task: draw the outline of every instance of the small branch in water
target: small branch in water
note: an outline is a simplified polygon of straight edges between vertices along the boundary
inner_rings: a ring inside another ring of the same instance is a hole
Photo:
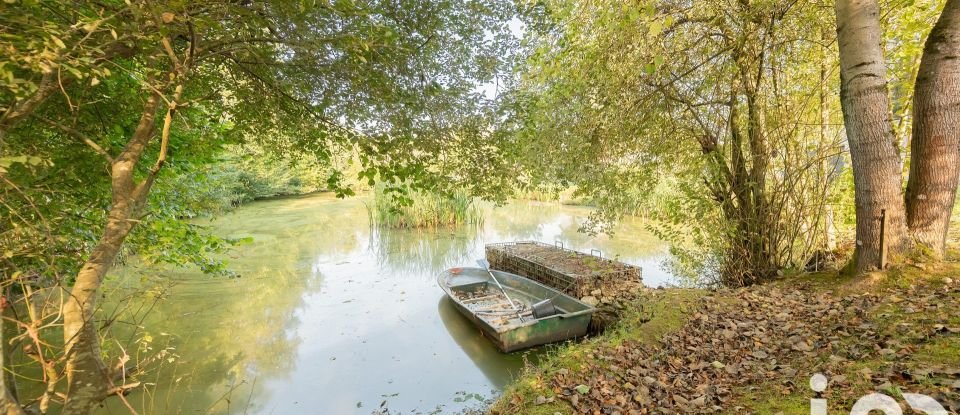
[[[246,415],[250,406],[250,403],[252,399],[252,394],[253,396],[255,386],[257,381],[257,377],[255,377],[251,385],[251,389],[249,395],[248,393],[248,397],[246,405],[244,409],[244,415]]]
[[[229,402],[230,402],[229,398],[234,390],[247,382],[244,380],[239,383],[240,384],[235,384],[231,385],[230,389],[226,392],[218,399],[209,405],[206,411],[203,412],[208,415],[216,406],[220,401],[226,400],[229,410]]]

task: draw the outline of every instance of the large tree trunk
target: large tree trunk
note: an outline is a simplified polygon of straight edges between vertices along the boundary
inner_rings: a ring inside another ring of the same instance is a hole
[[[841,102],[854,172],[856,215],[856,270],[861,273],[881,266],[880,259],[884,243],[891,254],[897,254],[906,247],[906,231],[905,210],[902,195],[899,155],[894,141],[884,59],[882,53],[878,3],[874,0],[837,0],[835,6],[837,20],[841,83]],[[887,225],[885,241],[881,241],[881,210],[886,210]]]
[[[133,171],[154,134],[156,112],[161,101],[159,95],[152,95],[146,102],[138,125],[128,145],[112,165],[111,176],[112,206],[101,238],[78,274],[65,305],[63,313],[67,364],[68,391],[63,414],[87,414],[108,395],[110,383],[108,372],[101,355],[97,330],[94,319],[97,297],[103,278],[114,262],[125,239],[133,229],[141,213],[154,178],[153,174],[139,184],[135,180]]]
[[[943,258],[951,214],[955,201],[960,169],[960,83],[960,0],[948,0],[940,17],[927,39],[916,80],[913,109],[914,113],[910,171],[906,196],[906,207],[909,230],[916,241],[931,248],[935,256]]]

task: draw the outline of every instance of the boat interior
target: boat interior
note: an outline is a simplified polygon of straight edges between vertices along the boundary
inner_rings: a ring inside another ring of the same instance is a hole
[[[525,322],[534,319],[531,305],[537,300],[523,293],[505,287],[510,300],[496,285],[487,281],[480,281],[450,287],[450,293],[465,307],[472,313],[494,327],[505,327],[523,324]],[[513,307],[509,301],[512,300]]]
[[[441,274],[439,278],[440,283],[452,298],[470,313],[498,331],[504,331],[536,321],[547,319],[554,316],[575,314],[589,311],[591,307],[544,285],[516,275],[497,271],[492,272],[498,276],[495,282],[487,270],[482,268],[452,268]]]

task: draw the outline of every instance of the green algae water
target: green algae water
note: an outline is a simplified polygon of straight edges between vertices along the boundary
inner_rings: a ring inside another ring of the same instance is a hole
[[[103,305],[102,314],[141,328],[124,349],[136,360],[162,353],[160,368],[147,375],[149,387],[125,397],[139,413],[224,414],[298,414],[451,413],[481,407],[507,385],[527,360],[535,360],[542,349],[505,355],[498,352],[448,301],[436,283],[436,275],[445,268],[470,265],[483,256],[484,243],[518,240],[562,241],[567,247],[584,250],[599,248],[605,255],[644,267],[644,282],[653,286],[672,282],[660,266],[667,249],[635,220],[625,220],[615,237],[583,235],[577,231],[590,209],[520,201],[501,207],[484,206],[484,224],[453,229],[393,231],[371,229],[363,199],[340,200],[324,194],[252,203],[214,220],[199,222],[219,236],[254,239],[230,252],[228,261],[237,278],[211,277],[194,270],[128,265],[109,276],[107,299],[122,298]],[[117,399],[111,399],[98,413],[129,414],[129,410]]]

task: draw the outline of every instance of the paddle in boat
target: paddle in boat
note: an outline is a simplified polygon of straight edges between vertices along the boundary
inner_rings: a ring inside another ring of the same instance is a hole
[[[485,268],[452,268],[441,273],[438,277],[438,284],[452,300],[458,310],[475,324],[502,352],[510,352],[553,342],[561,341],[585,335],[594,309],[572,297],[532,280],[514,274],[489,269],[485,261],[478,261]]]

